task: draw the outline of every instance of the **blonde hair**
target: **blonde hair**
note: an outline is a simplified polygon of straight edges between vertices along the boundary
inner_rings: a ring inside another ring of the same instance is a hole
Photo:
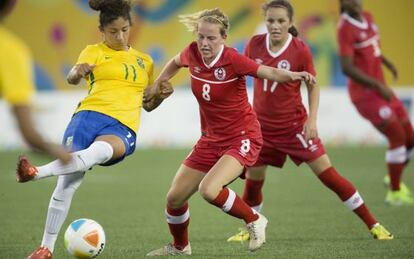
[[[191,14],[179,15],[179,21],[185,25],[190,32],[196,32],[198,29],[198,23],[201,21],[205,21],[211,23],[220,25],[220,33],[223,37],[226,36],[229,29],[229,20],[227,16],[218,8],[208,9],[204,10]]]

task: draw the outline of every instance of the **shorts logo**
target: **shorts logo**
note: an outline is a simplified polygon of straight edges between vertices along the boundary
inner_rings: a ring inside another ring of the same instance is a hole
[[[220,67],[220,68],[215,69],[214,74],[216,78],[216,79],[221,80],[221,81],[225,79],[226,75],[226,72],[224,68]]]
[[[390,107],[388,106],[382,106],[379,110],[379,115],[382,119],[386,120],[384,119],[389,119],[392,115],[392,111]]]
[[[318,150],[318,146],[315,144],[314,144],[312,139],[311,138],[308,142],[310,146],[309,145],[309,150],[312,152],[314,152]]]
[[[72,146],[73,140],[73,136],[69,136],[66,140],[65,142],[65,146],[70,148]]]
[[[281,69],[290,70],[291,66],[289,62],[286,60],[282,60],[278,63],[277,68]]]
[[[299,140],[304,148],[310,150],[308,151],[314,152],[318,150],[318,145],[314,143],[312,139],[306,141],[304,137],[304,132],[300,133],[302,134],[296,134],[296,138]]]

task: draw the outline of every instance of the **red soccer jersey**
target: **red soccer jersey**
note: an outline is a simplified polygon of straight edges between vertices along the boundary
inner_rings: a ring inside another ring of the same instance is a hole
[[[262,79],[255,78],[254,83],[254,97],[253,106],[261,123],[263,135],[271,135],[275,136],[282,135],[291,131],[293,127],[301,127],[308,116],[302,101],[300,90],[301,81],[296,81],[284,83],[278,83]],[[304,42],[290,34],[288,39],[284,46],[276,53],[270,50],[268,34],[261,34],[251,38],[246,47],[245,51],[245,55],[260,64],[292,71],[306,71],[314,75],[316,74],[313,64],[311,52]]]
[[[225,145],[230,140],[245,134],[251,137],[261,137],[260,132],[260,127],[256,115],[248,101],[245,80],[245,75],[257,76],[258,64],[238,53],[235,49],[224,46],[215,59],[209,64],[205,64],[197,48],[196,42],[193,42],[180,53],[180,61],[183,66],[188,67],[191,77],[191,83],[192,91],[198,102],[200,114],[202,135],[206,140]]]
[[[349,56],[353,58],[353,64],[359,69],[369,76],[373,77],[382,82],[385,83],[381,65],[382,61],[381,54],[378,31],[377,27],[373,20],[372,16],[368,13],[364,12],[362,15],[362,22],[359,21],[351,17],[347,14],[342,14],[338,26],[338,33],[339,55],[344,56]],[[377,95],[378,93],[373,89],[363,85],[350,79],[348,85],[351,101],[356,102],[362,99],[370,98],[373,94]]]

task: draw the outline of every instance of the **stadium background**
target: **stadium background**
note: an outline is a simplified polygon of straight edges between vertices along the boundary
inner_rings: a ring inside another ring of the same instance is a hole
[[[337,0],[291,0],[296,9],[296,22],[313,50],[321,84],[323,88],[319,121],[319,130],[326,143],[358,143],[357,147],[327,145],[327,150],[336,168],[357,186],[370,208],[382,223],[395,234],[396,239],[390,242],[379,242],[372,240],[363,224],[347,210],[329,190],[321,185],[306,166],[296,167],[289,161],[283,171],[270,168],[264,188],[265,205],[264,212],[270,221],[267,233],[267,244],[255,254],[247,253],[247,244],[229,244],[224,240],[241,226],[240,222],[211,207],[197,193],[191,200],[191,222],[190,235],[194,258],[414,258],[414,234],[413,207],[392,208],[384,204],[385,189],[381,177],[385,175],[384,158],[385,145],[365,146],[359,144],[383,142],[369,124],[363,121],[349,102],[341,75],[336,68],[335,29],[338,13]],[[77,192],[54,253],[54,258],[70,258],[63,246],[63,231],[71,221],[84,217],[95,219],[103,225],[107,235],[107,246],[100,258],[145,258],[147,252],[168,242],[169,236],[164,217],[165,195],[176,170],[184,157],[190,152],[191,144],[199,134],[198,115],[195,102],[188,89],[187,73],[183,71],[174,83],[182,87],[157,110],[149,114],[143,113],[142,123],[138,139],[139,145],[151,147],[139,151],[122,163],[109,167],[97,167],[87,174],[87,178]],[[23,39],[32,49],[36,63],[38,89],[56,89],[40,91],[35,100],[36,122],[44,133],[58,142],[79,98],[86,94],[86,89],[74,90],[64,82],[65,73],[76,60],[79,53],[86,45],[99,41],[101,37],[97,29],[97,14],[87,9],[86,0],[19,0],[14,12],[6,19],[6,25]],[[21,151],[22,142],[13,124],[7,105],[0,99],[0,248],[0,258],[24,258],[40,244],[49,197],[55,187],[56,177],[34,183],[16,184],[14,178],[15,162]],[[132,46],[152,54],[157,63],[157,73],[162,65],[192,38],[176,20],[177,14],[193,12],[203,8],[221,7],[231,17],[232,27],[228,44],[240,48],[248,37],[256,31],[262,19],[259,12],[261,1],[245,0],[156,0],[152,1],[138,1],[142,6],[135,10],[141,19],[135,18]],[[413,40],[411,15],[414,5],[413,0],[365,0],[363,5],[374,14],[382,34],[383,52],[393,60],[400,70],[401,77],[398,82],[389,81],[398,90],[410,110],[414,83],[411,76],[413,53],[411,48]],[[404,181],[414,190],[414,176],[412,163],[404,176]],[[31,152],[30,157],[36,165],[46,163],[51,159]],[[240,194],[244,181],[233,182],[231,188]],[[168,148],[171,146],[186,146],[180,149]]]
[[[69,86],[65,80],[66,74],[76,61],[81,50],[87,45],[101,41],[101,35],[98,29],[98,13],[88,8],[88,0],[19,0],[12,14],[5,21],[5,25],[23,39],[32,50],[35,63],[35,82],[39,92],[35,101],[36,114],[39,127],[52,140],[59,141],[77,103],[86,93],[85,87],[80,88]],[[318,81],[323,89],[321,99],[319,122],[319,129],[326,143],[364,143],[375,144],[384,142],[380,135],[365,121],[361,119],[349,101],[346,91],[346,80],[340,71],[336,49],[336,26],[339,15],[338,0],[291,0],[296,12],[295,21],[301,36],[311,46],[318,75]],[[230,18],[231,27],[227,44],[242,51],[247,40],[250,36],[263,29],[263,19],[260,8],[263,1],[254,0],[135,0],[133,10],[133,28],[131,32],[131,45],[135,48],[150,54],[156,63],[156,76],[164,64],[195,38],[178,21],[178,14],[191,13],[202,9],[221,7]],[[398,81],[393,81],[390,74],[386,72],[387,82],[395,87],[413,117],[413,95],[412,62],[414,55],[411,47],[414,37],[410,23],[414,2],[410,0],[396,0],[391,3],[384,0],[364,0],[364,7],[373,13],[380,30],[383,53],[393,61],[399,69],[400,77]],[[188,74],[184,69],[172,81],[177,87],[176,93],[158,110],[150,114],[143,114],[139,146],[189,146],[199,137],[199,130],[197,105],[188,88]],[[23,142],[13,126],[14,122],[5,103],[0,100],[0,120],[4,122],[3,133],[0,137],[0,149],[8,149],[23,146]]]
[[[37,85],[39,89],[68,89],[65,79],[66,74],[76,60],[81,50],[88,44],[92,44],[101,40],[101,36],[97,28],[97,13],[88,8],[88,0],[20,0],[12,14],[6,20],[6,25],[23,39],[32,49],[36,63]],[[131,35],[131,45],[135,48],[151,54],[156,64],[157,72],[168,60],[185,46],[193,38],[178,21],[177,15],[196,11],[207,8],[221,7],[229,17],[231,25],[228,44],[242,51],[246,41],[257,29],[263,18],[259,9],[263,1],[253,0],[224,1],[220,0],[136,0],[137,5],[133,8],[134,18],[134,25]],[[345,80],[339,70],[336,52],[335,31],[339,14],[338,0],[291,0],[296,12],[295,23],[299,29],[302,37],[309,43],[312,49],[318,73],[319,83],[324,86],[345,86]],[[414,53],[411,48],[414,37],[410,23],[414,2],[410,0],[397,0],[390,2],[383,0],[364,0],[364,7],[373,13],[380,29],[383,52],[392,59],[400,70],[401,77],[394,85],[407,86],[414,84],[411,75],[412,66],[409,62],[414,61]],[[187,85],[187,76],[183,73],[175,82],[178,85]]]

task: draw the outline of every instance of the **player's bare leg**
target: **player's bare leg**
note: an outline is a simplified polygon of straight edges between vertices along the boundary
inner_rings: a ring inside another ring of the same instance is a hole
[[[253,210],[233,191],[225,186],[238,177],[242,173],[243,167],[237,159],[230,155],[224,155],[211,169],[207,175],[200,184],[199,191],[203,198],[210,202],[212,204],[220,208],[225,212],[233,216],[244,220],[250,236],[249,247],[250,252],[258,249],[266,242],[265,231],[268,222],[266,218]]]
[[[263,206],[263,200],[262,189],[265,179],[267,166],[260,166],[258,167],[252,167],[247,169],[244,190],[243,195],[243,199],[251,208],[260,213]],[[250,237],[249,233],[245,227],[239,228],[239,232],[232,236],[227,239],[227,242],[240,242],[249,241]]]
[[[205,173],[199,171],[191,168],[185,165],[181,165],[176,174],[167,195],[167,204],[165,212],[168,225],[174,241],[158,249],[152,251],[147,254],[147,256],[185,255],[191,255],[192,251],[188,235],[188,228],[190,220],[190,216],[189,207],[187,201],[198,189],[199,184],[205,176]]]

